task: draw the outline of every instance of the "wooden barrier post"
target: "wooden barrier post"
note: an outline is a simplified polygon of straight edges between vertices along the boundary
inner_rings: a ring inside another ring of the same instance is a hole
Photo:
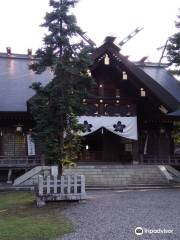
[[[47,189],[47,194],[50,194],[50,176],[47,176],[47,184],[46,191]]]
[[[74,194],[77,194],[77,175],[74,175]]]
[[[61,190],[61,194],[64,194],[64,176],[61,176],[61,187],[60,185]]]
[[[43,196],[44,192],[43,189],[44,191],[44,181],[43,176],[39,175],[38,181],[39,179],[38,188],[38,192],[37,203],[37,207],[41,207],[45,205],[45,201]]]
[[[67,177],[67,194],[71,194],[71,176],[69,174]]]
[[[39,183],[38,184],[39,196],[42,196],[43,194],[43,176],[39,175],[39,180],[38,178]]]
[[[81,182],[80,180],[81,184],[81,193],[84,197],[85,193],[85,176],[83,175],[79,176],[81,177]]]
[[[54,176],[54,194],[57,194],[57,176]]]
[[[59,181],[57,176],[47,176],[44,180],[43,176],[39,176],[38,181],[39,179],[38,187],[37,206],[39,207],[44,206],[46,201],[73,200],[81,200],[86,199],[85,184],[85,177],[82,175],[78,175],[74,174],[76,175],[65,175],[61,176],[61,181],[60,179]],[[80,188],[80,191],[78,191],[78,188]],[[60,193],[59,191],[60,188]],[[64,190],[67,189],[66,191]]]

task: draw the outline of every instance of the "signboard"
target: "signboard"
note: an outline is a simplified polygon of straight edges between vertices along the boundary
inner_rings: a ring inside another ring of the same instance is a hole
[[[28,152],[28,156],[34,156],[35,154],[35,145],[34,141],[29,133],[27,136],[27,142]]]

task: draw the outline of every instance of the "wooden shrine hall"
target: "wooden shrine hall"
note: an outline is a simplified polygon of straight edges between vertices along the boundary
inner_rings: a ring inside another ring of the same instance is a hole
[[[85,111],[84,115],[78,117],[80,123],[85,126],[84,130],[81,134],[82,138],[82,151],[77,161],[86,163],[97,162],[113,162],[121,164],[155,164],[180,165],[180,146],[176,146],[173,136],[175,125],[180,119],[180,82],[175,79],[166,69],[167,65],[147,62],[131,62],[126,57],[121,54],[120,49],[114,42],[115,38],[111,37],[107,37],[103,45],[96,49],[93,55],[93,65],[89,67],[91,74],[95,80],[96,84],[88,98],[83,100]],[[32,117],[27,108],[27,102],[34,94],[33,90],[29,88],[32,82],[40,82],[45,86],[52,78],[52,74],[48,72],[38,75],[28,69],[28,64],[33,60],[33,56],[28,52],[27,55],[7,53],[0,53],[0,169],[27,169],[39,165],[44,164],[38,146],[31,137],[33,122]]]
[[[93,91],[92,98],[84,99],[84,103],[86,107],[86,115],[80,118],[81,122],[86,124],[87,128],[90,127],[83,135],[84,149],[81,156],[81,161],[90,161],[117,162],[127,164],[131,163],[148,164],[169,164],[176,165],[180,164],[180,152],[174,141],[173,136],[174,126],[176,122],[180,120],[180,83],[165,69],[166,65],[153,63],[139,62],[132,63],[125,57],[121,55],[119,47],[114,44],[115,37],[107,37],[104,44],[97,49],[93,56],[93,64],[90,69],[91,73],[97,84]],[[98,121],[100,126],[96,126]]]

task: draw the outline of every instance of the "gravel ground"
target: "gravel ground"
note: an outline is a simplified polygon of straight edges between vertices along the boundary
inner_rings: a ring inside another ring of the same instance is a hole
[[[74,223],[75,229],[74,233],[66,235],[61,239],[66,240],[129,240],[140,239],[147,240],[151,239],[164,240],[180,240],[180,189],[161,189],[159,190],[114,191],[92,191],[88,192],[88,200],[84,203],[72,203],[71,206],[66,209],[64,213]],[[160,229],[173,230],[173,233],[166,234],[162,233],[145,233],[140,236],[135,235],[135,227],[140,227],[148,229]]]

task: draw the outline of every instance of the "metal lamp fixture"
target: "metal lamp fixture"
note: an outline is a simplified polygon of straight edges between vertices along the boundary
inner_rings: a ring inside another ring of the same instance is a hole
[[[19,124],[17,124],[16,127],[16,132],[22,132],[23,128],[22,129],[23,125]]]
[[[163,128],[161,128],[160,131],[161,134],[165,133],[165,129]]]

